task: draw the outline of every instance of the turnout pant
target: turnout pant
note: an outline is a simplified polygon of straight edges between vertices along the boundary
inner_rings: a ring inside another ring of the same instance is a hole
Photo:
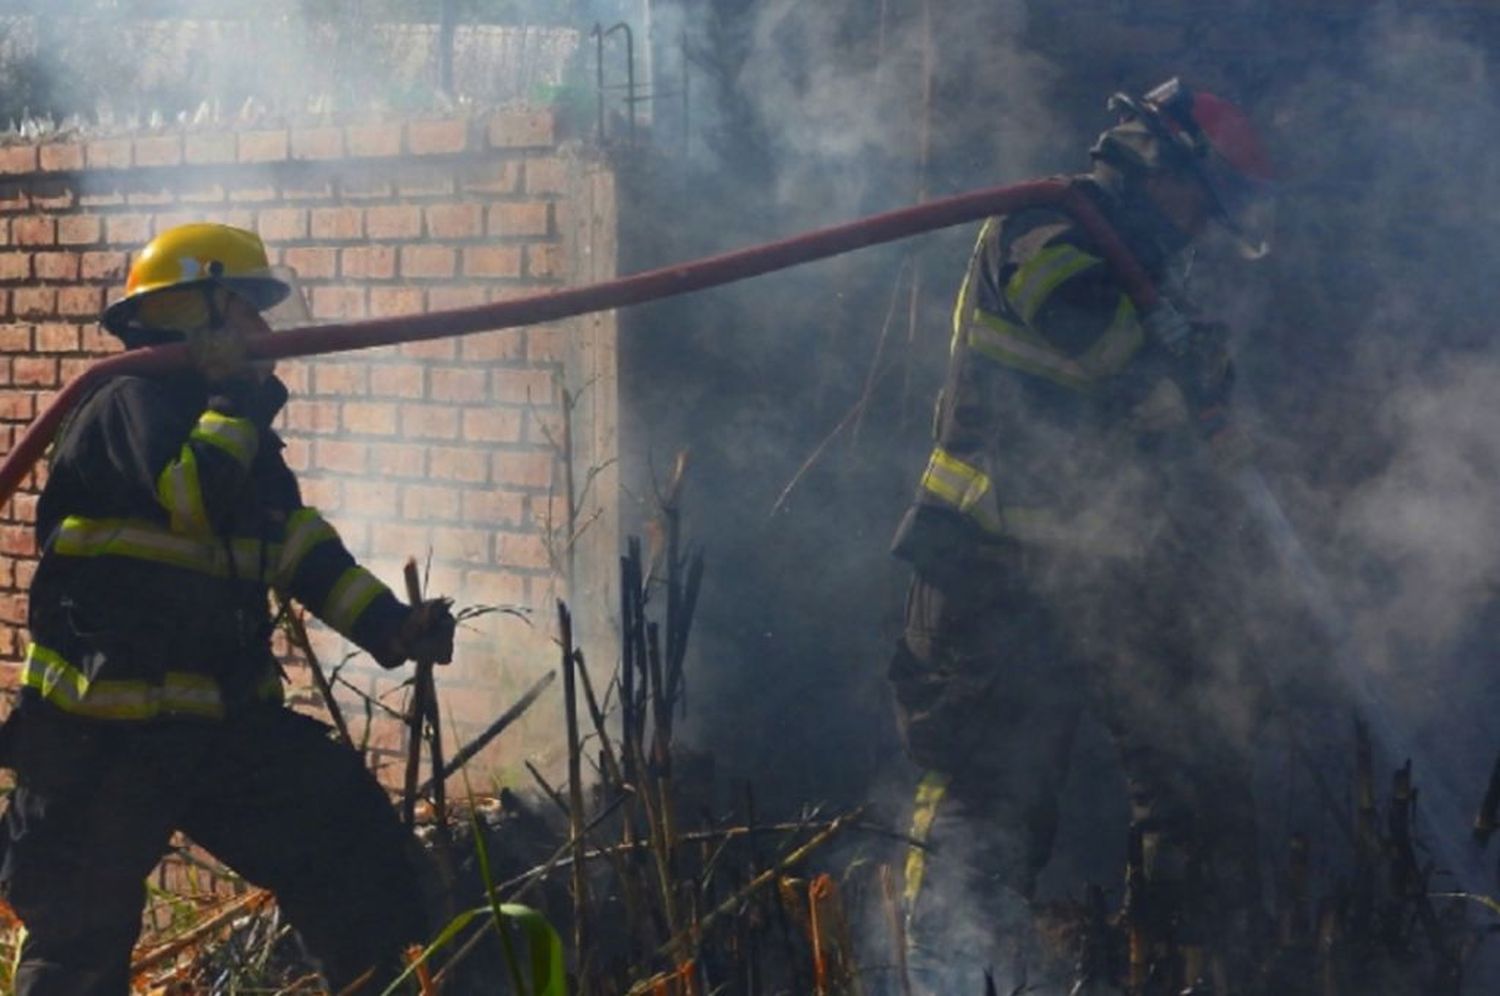
[[[1183,941],[1221,943],[1225,932],[1246,930],[1247,911],[1259,906],[1254,810],[1249,791],[1248,745],[1254,697],[1241,678],[1231,629],[1212,608],[1213,594],[1173,563],[1174,574],[1138,569],[1117,578],[1101,572],[1068,594],[1040,593],[1017,572],[933,583],[917,575],[908,595],[906,631],[889,669],[907,753],[925,772],[916,794],[911,832],[930,847],[909,850],[905,883],[914,968],[933,965],[942,986],[973,986],[987,963],[1003,971],[1031,945],[1029,909],[1037,877],[1051,856],[1061,793],[1081,709],[1091,707],[1108,727],[1121,755],[1135,827],[1151,836],[1152,852],[1162,873],[1189,879],[1172,894],[1191,898],[1181,920],[1208,935]]]
[[[378,978],[391,969],[404,945],[424,940],[425,925],[410,836],[356,752],[332,740],[325,725],[279,706],[258,707],[217,723],[162,721],[134,724],[81,720],[31,700],[18,711],[13,751],[18,783],[4,817],[5,851],[0,886],[27,928],[14,990],[20,996],[123,996],[128,992],[130,955],[140,929],[147,875],[166,851],[172,831],[179,829],[253,883],[268,888],[317,958],[334,992],[376,966]]]

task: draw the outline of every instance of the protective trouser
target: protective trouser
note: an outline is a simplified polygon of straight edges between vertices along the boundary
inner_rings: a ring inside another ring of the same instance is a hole
[[[277,706],[257,707],[219,722],[110,723],[77,719],[32,700],[18,711],[13,750],[18,783],[3,821],[6,844],[0,887],[28,929],[14,988],[18,996],[123,996],[128,992],[130,954],[141,924],[146,877],[165,852],[173,830],[181,830],[251,882],[273,891],[284,913],[317,957],[334,992],[376,967],[378,977],[392,968],[405,944],[423,941],[426,925],[409,835],[357,753],[331,740],[322,723]]]
[[[1030,592],[996,577],[980,583],[935,583],[917,576],[908,595],[906,633],[890,667],[901,731],[911,759],[926,771],[918,789],[912,834],[930,847],[909,849],[905,870],[905,892],[913,974],[932,992],[982,991],[984,970],[992,966],[1004,976],[1031,948],[1029,904],[1038,874],[1050,855],[1057,822],[1057,809],[1084,697],[1081,669],[1057,639],[1053,613]]]

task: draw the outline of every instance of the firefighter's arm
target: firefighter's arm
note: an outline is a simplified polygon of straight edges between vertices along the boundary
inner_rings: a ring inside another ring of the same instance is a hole
[[[302,603],[320,619],[373,656],[383,667],[396,667],[410,659],[446,663],[451,659],[455,625],[447,600],[439,599],[412,606],[405,605],[372,572],[358,564],[332,526],[313,508],[299,507],[289,515],[276,574],[276,589]]]

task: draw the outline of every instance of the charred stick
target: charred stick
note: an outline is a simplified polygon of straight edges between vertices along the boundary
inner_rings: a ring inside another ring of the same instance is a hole
[[[719,919],[733,914],[751,895],[775,881],[786,871],[804,861],[807,857],[830,841],[862,815],[864,806],[835,819],[801,845],[788,853],[753,878],[737,892],[703,917],[693,931],[676,935],[658,950],[659,955],[669,955],[676,949],[696,941]]]
[[[635,716],[634,711],[634,610],[633,606],[635,586],[633,581],[632,560],[638,550],[638,541],[632,537],[630,541],[631,556],[620,558],[620,607],[621,651],[620,682],[622,758],[625,780],[634,783],[637,779],[631,747],[634,737]]]
[[[529,759],[522,762],[542,791],[556,807],[563,817],[571,820],[571,815],[567,801],[559,791],[554,787],[550,783]]]
[[[575,862],[572,879],[574,910],[573,934],[581,981],[586,974],[583,965],[587,951],[587,941],[585,881],[581,857],[584,849],[583,828],[584,823],[581,754],[577,711],[576,666],[571,615],[565,603],[559,599],[557,604],[562,652],[562,666],[564,678],[564,698],[568,759],[569,790],[568,809]]]
[[[482,732],[458,751],[444,766],[441,777],[445,780],[458,772],[476,755],[525,713],[541,694],[556,679],[557,671],[548,671],[538,679],[524,695]],[[418,794],[426,794],[433,787],[434,779],[428,779],[418,790]]]
[[[914,996],[908,963],[906,930],[891,866],[883,863],[880,870],[882,906],[894,950],[897,979],[902,996]]]
[[[280,613],[284,619],[287,632],[293,643],[303,654],[312,677],[337,732],[344,743],[352,748],[354,743],[343,714],[334,696],[331,684],[312,646],[301,614],[294,610],[288,601],[282,601]]]
[[[416,666],[411,703],[407,719],[409,730],[408,756],[405,772],[402,808],[403,821],[409,826],[414,825],[423,732],[423,725],[428,712],[427,697],[430,687],[430,675],[431,665],[419,662]],[[414,558],[408,558],[404,573],[409,604],[415,609],[421,605],[417,564]]]

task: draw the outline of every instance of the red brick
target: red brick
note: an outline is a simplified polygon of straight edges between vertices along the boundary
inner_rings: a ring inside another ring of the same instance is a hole
[[[428,397],[435,401],[462,403],[477,403],[487,400],[488,375],[486,370],[460,367],[440,367],[429,370],[429,386]]]
[[[160,207],[173,204],[175,200],[175,189],[164,184],[154,186],[142,186],[128,192],[126,196],[127,201],[131,206],[150,207]]]
[[[527,329],[527,359],[534,364],[567,362],[572,336],[571,329],[566,326],[536,326]]]
[[[363,395],[368,391],[368,365],[361,363],[320,361],[313,366],[314,393],[318,394]]]
[[[291,132],[291,156],[295,159],[336,159],[344,156],[344,136],[343,129],[329,126],[313,128],[294,128]]]
[[[79,270],[79,254],[67,252],[39,252],[34,257],[34,267],[36,278],[41,280],[70,281],[78,279]]]
[[[403,517],[409,520],[429,520],[433,519],[456,520],[460,519],[460,491],[450,487],[415,485],[407,485],[403,491],[401,507]]]
[[[177,181],[176,189],[178,201],[184,204],[215,204],[223,202],[227,196],[226,188],[220,183],[208,178],[196,178],[188,181]]]
[[[482,490],[467,490],[462,493],[462,519],[470,524],[507,525],[517,525],[522,521],[524,509],[524,497],[519,493]]]
[[[53,218],[33,215],[14,219],[12,227],[12,235],[16,245],[31,246],[53,245],[56,240],[56,224]]]
[[[362,481],[351,487],[347,496],[345,508],[352,515],[388,520],[396,519],[399,506],[398,500],[399,492],[398,486],[392,483],[376,481]]]
[[[501,606],[526,606],[530,604],[527,592],[527,580],[524,576],[505,571],[466,571],[463,576],[462,592],[464,601],[474,604]]]
[[[237,158],[240,163],[276,162],[285,160],[288,155],[288,134],[286,130],[239,131]]]
[[[429,464],[429,478],[436,480],[448,480],[469,483],[482,483],[488,479],[488,470],[483,451],[470,448],[432,446],[428,448]]]
[[[58,360],[52,357],[30,356],[16,356],[13,361],[13,378],[15,383],[19,385],[42,387],[53,387],[58,385]]]
[[[0,252],[0,280],[24,280],[31,277],[31,253],[13,251],[11,252]]]
[[[375,555],[393,557],[414,556],[423,557],[431,545],[428,527],[396,524],[383,524],[375,533],[374,548]]]
[[[562,246],[553,244],[525,246],[526,270],[527,276],[539,280],[556,280],[565,278],[568,274],[567,255]]]
[[[493,396],[495,400],[502,403],[519,405],[528,404],[539,405],[552,403],[555,379],[551,371],[541,370],[504,368],[492,371]]]
[[[80,347],[80,331],[77,325],[48,323],[38,325],[35,331],[36,348],[38,352],[76,352]]]
[[[69,245],[86,245],[98,243],[101,238],[103,227],[101,218],[96,215],[68,215],[58,219],[57,239],[60,244]]]
[[[314,239],[352,240],[361,238],[364,234],[363,213],[359,208],[347,207],[313,209],[311,216],[311,232]]]
[[[34,530],[28,526],[22,525],[0,527],[0,553],[12,556],[35,556],[37,552],[35,540]]]
[[[461,351],[462,359],[467,362],[488,362],[500,360],[518,360],[524,355],[526,331],[521,329],[506,329],[497,331],[476,333],[464,336],[461,341]]]
[[[0,146],[0,173],[7,174],[24,174],[36,171],[38,167],[37,147],[29,144]]]
[[[521,273],[521,255],[520,248],[515,246],[470,246],[463,249],[463,272],[465,276],[498,278],[519,277]]]
[[[62,287],[58,292],[56,310],[59,315],[70,317],[98,317],[104,308],[104,294],[102,288],[82,286]],[[19,301],[16,308],[19,312]]]
[[[484,230],[484,207],[475,203],[453,203],[429,206],[426,210],[427,234],[429,238],[446,240],[472,238],[482,235]]]
[[[497,484],[534,488],[547,488],[552,482],[554,455],[549,452],[498,452],[492,455],[493,479]]]
[[[562,161],[554,157],[528,159],[525,163],[525,188],[528,193],[539,194],[558,194],[564,191],[566,183],[566,170]]]
[[[36,512],[39,496],[31,493],[19,493],[14,495],[10,503],[10,511],[13,518],[17,521],[32,523],[36,522]]]
[[[72,184],[61,179],[45,179],[33,182],[31,190],[33,207],[48,211],[60,211],[72,208],[77,200]]]
[[[411,121],[406,126],[407,149],[412,155],[450,154],[464,151],[468,147],[469,123],[466,119],[448,120]]]
[[[351,157],[383,157],[400,156],[402,149],[402,134],[400,125],[350,125],[345,131],[348,153]]]
[[[424,477],[427,449],[424,445],[404,444],[371,444],[372,468],[373,472],[380,475],[411,478]]]
[[[53,288],[39,287],[19,287],[13,293],[13,310],[18,317],[49,317],[57,313],[57,290]]]
[[[15,212],[29,210],[31,203],[29,190],[25,185],[17,183],[0,184],[0,212]]]
[[[263,209],[257,214],[257,229],[262,238],[268,241],[292,241],[306,238],[308,233],[308,213],[305,209],[285,208]]]
[[[33,347],[32,326],[24,324],[11,324],[0,326],[0,352],[7,353],[30,352]]]
[[[400,257],[401,276],[409,278],[450,278],[454,275],[455,255],[454,250],[441,246],[402,246]]]
[[[313,465],[320,470],[356,474],[366,473],[369,453],[365,444],[319,438],[314,440],[313,451]]]
[[[394,435],[397,430],[397,410],[395,404],[383,403],[365,403],[345,402],[342,407],[343,413],[342,417],[344,430],[352,433],[368,435]]]
[[[368,245],[343,249],[340,253],[340,274],[347,279],[365,280],[374,279],[385,279],[395,276],[396,252],[392,246]]]
[[[394,193],[394,184],[387,171],[370,168],[356,168],[351,171],[341,173],[339,180],[339,193],[345,200],[389,199]]]
[[[293,398],[284,409],[285,424],[290,430],[316,434],[337,432],[339,428],[339,406],[337,402],[310,400],[306,398]]]
[[[494,148],[506,148],[549,147],[555,142],[553,115],[548,111],[532,111],[506,110],[492,114],[487,123],[487,134],[489,145]]]
[[[311,310],[314,317],[320,319],[341,319],[360,318],[366,315],[365,297],[363,288],[334,286],[335,287],[315,287],[311,289]]]
[[[85,177],[79,191],[79,205],[85,207],[114,207],[122,205],[127,201],[119,183],[110,181],[119,179],[108,175],[91,174]]]
[[[468,529],[437,526],[432,529],[433,546],[436,557],[446,560],[478,564],[487,564],[491,562],[491,537],[488,531],[476,529]]]
[[[371,393],[376,396],[398,398],[415,399],[424,397],[423,382],[424,367],[416,364],[393,364],[389,365],[372,366],[369,372]]]
[[[109,215],[105,220],[106,240],[107,244],[141,247],[150,237],[152,216],[144,214]]]
[[[60,382],[66,384],[76,379],[85,373],[94,363],[94,359],[90,357],[64,357],[60,359],[59,368]]]
[[[396,192],[403,197],[426,197],[451,196],[455,189],[455,176],[451,165],[447,163],[404,163],[398,166],[396,173]]]
[[[437,286],[429,289],[427,296],[427,311],[440,311],[471,307],[485,304],[487,299],[484,288],[479,286]]]
[[[467,409],[462,412],[462,435],[465,440],[476,442],[497,442],[512,443],[520,440],[522,416],[517,409]]]
[[[491,204],[488,213],[488,231],[490,235],[500,237],[544,236],[551,232],[551,221],[552,205],[544,201],[525,201],[521,202],[502,202]]]
[[[327,175],[319,173],[310,173],[304,170],[299,170],[282,175],[280,192],[282,199],[290,202],[310,200],[328,200],[334,197],[334,187],[332,179]]]
[[[456,359],[457,350],[452,336],[436,339],[404,343],[399,346],[399,353],[404,357],[442,361],[452,361]]]
[[[134,162],[137,167],[158,167],[179,165],[182,161],[183,153],[182,137],[175,133],[156,136],[137,138],[134,145]]]
[[[452,439],[458,436],[458,411],[446,406],[434,405],[404,404],[401,409],[401,427],[403,435],[408,438],[421,439]]]
[[[286,446],[283,452],[283,458],[290,469],[296,472],[306,471],[310,467],[311,461],[311,440],[292,437],[286,440]]]
[[[337,250],[329,248],[294,247],[286,249],[283,254],[283,264],[293,267],[302,279],[332,279],[336,274]]]
[[[33,395],[28,392],[8,391],[0,392],[0,419],[12,421],[29,421],[34,417],[36,409]]]
[[[212,132],[208,133],[190,133],[185,136],[184,156],[187,163],[197,165],[233,163],[236,158],[236,135],[232,132]]]
[[[460,179],[461,188],[468,192],[488,194],[510,194],[516,192],[520,186],[521,164],[520,160],[506,159],[464,164]]]
[[[405,239],[422,237],[422,213],[419,207],[408,205],[389,205],[368,208],[366,214],[366,223],[369,237],[373,239]]]
[[[275,187],[268,178],[248,178],[228,191],[228,199],[234,203],[257,203],[270,202],[279,200],[279,196]]]
[[[83,352],[96,356],[123,351],[123,344],[111,334],[104,330],[96,323],[88,323],[83,325],[81,338]],[[97,317],[99,309],[95,309],[91,317]]]
[[[83,147],[80,143],[67,142],[63,143],[48,143],[39,147],[39,168],[44,171],[78,171],[84,168],[84,154]]]
[[[132,164],[132,142],[127,137],[89,141],[85,148],[85,160],[88,168],[92,170],[103,169],[128,169]]]
[[[540,536],[530,533],[502,532],[495,534],[495,562],[501,565],[527,569],[548,569],[553,565],[546,545]]]
[[[421,289],[412,287],[371,287],[369,293],[369,308],[371,316],[376,317],[417,314],[423,311],[423,294]]]

